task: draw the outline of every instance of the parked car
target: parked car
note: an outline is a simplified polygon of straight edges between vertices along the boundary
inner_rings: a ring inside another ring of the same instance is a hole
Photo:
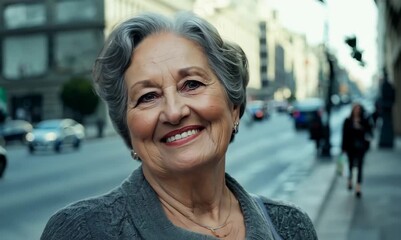
[[[316,118],[320,118],[319,120],[324,122],[325,109],[325,105],[323,100],[322,99],[314,98],[309,98],[311,99],[300,100],[302,101],[297,101],[292,105],[291,112],[292,117],[294,120],[294,125],[296,129],[309,129],[312,122],[316,121]]]
[[[247,103],[247,110],[254,120],[262,120],[268,118],[269,116],[268,108],[267,103],[261,100],[254,100]]]
[[[5,170],[7,166],[7,153],[6,151],[0,143],[0,178],[2,178],[4,174]],[[1,139],[0,141],[1,143]]]
[[[286,113],[288,112],[289,104],[288,102],[284,100],[282,101],[272,100],[270,103],[270,104],[274,110],[275,109],[277,112],[282,113]]]
[[[0,124],[0,136],[3,137],[7,145],[10,142],[15,141],[24,142],[28,133],[32,131],[33,128],[31,123],[28,122],[24,120],[10,120],[6,121],[2,124]]]
[[[34,153],[37,150],[44,150],[51,149],[56,152],[60,152],[64,147],[71,147],[75,149],[79,148],[85,136],[85,130],[83,125],[79,123],[72,119],[53,119],[51,120],[45,120],[40,122],[36,125],[31,133],[27,134],[26,138],[28,145],[28,149],[30,153]]]

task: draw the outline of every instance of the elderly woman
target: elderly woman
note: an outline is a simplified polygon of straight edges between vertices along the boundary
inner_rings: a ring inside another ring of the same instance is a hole
[[[102,196],[84,200],[62,209],[50,219],[42,235],[42,239],[183,239],[187,240],[204,239],[318,239],[309,217],[297,208],[249,194],[232,178],[225,171],[227,147],[238,130],[239,122],[245,108],[248,73],[246,56],[239,46],[223,41],[214,27],[204,20],[190,13],[182,13],[172,20],[156,14],[149,13],[137,16],[122,23],[111,34],[94,67],[94,76],[97,92],[108,105],[110,115],[115,127],[131,151],[133,158],[143,162],[121,186]]]

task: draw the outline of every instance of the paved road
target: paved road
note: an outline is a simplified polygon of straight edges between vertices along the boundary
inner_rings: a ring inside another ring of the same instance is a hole
[[[106,192],[119,184],[140,163],[131,160],[129,152],[117,136],[100,139],[94,139],[86,141],[78,152],[66,150],[60,154],[50,153],[39,153],[32,156],[28,154],[25,148],[12,146],[8,151],[10,163],[4,178],[0,182],[0,191],[2,196],[0,200],[0,235],[2,240],[38,239],[42,230],[50,215],[63,206],[74,201]],[[261,194],[274,198],[289,199],[299,183],[306,178],[316,162],[314,144],[309,140],[306,132],[295,132],[290,118],[286,115],[275,114],[269,120],[248,125],[244,123],[240,127],[240,131],[235,140],[231,145],[227,157],[227,172],[233,176],[250,192]],[[332,126],[334,130],[332,138],[334,142],[339,138],[335,130],[343,116],[343,111],[338,114],[333,114]]]

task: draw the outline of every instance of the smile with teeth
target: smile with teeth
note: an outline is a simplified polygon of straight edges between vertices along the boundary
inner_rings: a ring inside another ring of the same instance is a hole
[[[184,132],[180,134],[176,134],[175,136],[172,136],[166,139],[167,144],[168,143],[176,141],[182,139],[186,138],[199,132],[200,131],[196,129],[192,129],[194,130],[191,130]]]

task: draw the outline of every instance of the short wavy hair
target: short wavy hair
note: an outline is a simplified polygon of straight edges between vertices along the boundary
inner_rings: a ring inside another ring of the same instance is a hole
[[[203,19],[190,12],[181,12],[171,19],[159,14],[153,13],[143,13],[127,20],[118,25],[112,32],[105,42],[104,46],[96,60],[93,69],[94,88],[102,100],[106,102],[111,120],[116,130],[124,140],[128,147],[132,149],[130,136],[126,120],[126,116],[128,92],[124,79],[125,72],[130,65],[134,49],[148,36],[163,32],[170,32],[196,43],[202,48],[210,67],[221,83],[224,87],[229,100],[236,106],[240,106],[240,118],[243,115],[246,104],[246,88],[249,81],[248,62],[245,54],[241,48],[236,44],[225,41],[222,39],[215,27]]]

